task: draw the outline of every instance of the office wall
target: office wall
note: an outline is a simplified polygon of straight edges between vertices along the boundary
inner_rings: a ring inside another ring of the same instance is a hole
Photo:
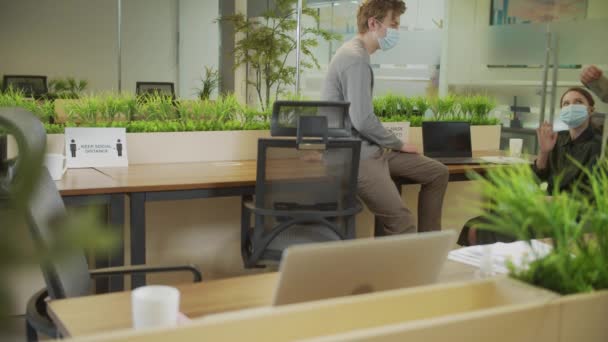
[[[117,34],[116,21],[117,14],[116,1],[76,0],[22,0],[18,1],[0,0],[0,74],[36,74],[47,75],[51,78],[70,76],[86,79],[90,82],[90,89],[110,89],[116,87],[117,81],[116,57],[117,53],[116,38]]]
[[[177,0],[122,0],[122,90],[134,92],[137,81],[148,81],[171,82],[177,83],[178,70],[177,51]]]
[[[179,44],[180,48],[179,55],[180,68],[179,75],[180,97],[191,98],[196,96],[196,89],[201,87],[201,78],[204,74],[204,66],[211,67],[217,70],[219,66],[220,37],[219,24],[213,22],[219,15],[219,1],[179,0],[179,13],[180,19],[179,36],[180,40]],[[230,59],[230,55],[224,54],[223,58]]]
[[[26,0],[20,1],[0,0],[0,74],[43,74],[50,78],[71,76],[89,81],[89,91],[118,90],[118,50],[117,27],[118,13],[116,0]],[[218,25],[211,22],[219,15],[219,1],[173,0],[122,0],[122,88],[126,91],[134,91],[136,81],[162,81],[175,82],[180,95],[191,98],[194,89],[199,86],[203,65],[218,68],[220,46]],[[180,38],[178,59],[178,13],[180,17]]]

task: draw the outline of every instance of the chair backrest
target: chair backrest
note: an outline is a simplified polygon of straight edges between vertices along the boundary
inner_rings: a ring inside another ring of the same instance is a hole
[[[45,76],[19,75],[4,75],[3,80],[3,84],[4,90],[11,88],[23,92],[26,97],[39,97],[48,94],[47,77]]]
[[[46,146],[46,134],[41,123],[34,114],[19,108],[0,109],[0,126],[5,127],[9,133],[15,137],[19,153],[13,175],[10,179],[0,179],[1,193],[6,193],[15,216],[25,217],[33,237],[36,247],[40,250],[47,250],[54,242],[54,223],[66,216],[64,204],[55,183],[51,178],[47,169],[42,166],[42,161]],[[88,294],[90,279],[84,251],[74,251],[77,253],[64,258],[48,261],[41,265],[48,291],[51,298],[63,298]],[[3,217],[2,224],[6,223]]]
[[[348,117],[350,103],[346,102],[310,101],[276,101],[273,106],[273,110],[271,124],[271,134],[273,137],[284,136],[296,136],[299,122],[299,118],[308,116],[321,117],[325,117],[327,121],[327,132],[326,136],[329,138],[352,137],[352,130],[351,123]]]
[[[356,139],[316,140],[306,140],[311,144],[324,144],[324,149],[298,149],[299,142],[293,139],[258,139],[257,177],[256,182],[256,207],[271,210],[288,210],[317,212],[330,211],[340,211],[355,207],[356,203],[356,191],[361,141]],[[266,216],[261,218],[265,228],[271,229],[285,219],[281,217]]]
[[[67,214],[63,201],[55,184],[45,167],[42,172],[38,186],[30,203],[27,215],[28,224],[36,246],[46,251],[53,243],[55,238],[54,231],[58,227],[55,223],[59,223]],[[69,255],[61,256],[43,262],[41,266],[49,295],[53,299],[82,296],[90,293],[91,280],[84,251],[72,250]]]
[[[174,83],[170,82],[136,82],[136,94],[139,95],[156,94],[168,96],[175,98]]]

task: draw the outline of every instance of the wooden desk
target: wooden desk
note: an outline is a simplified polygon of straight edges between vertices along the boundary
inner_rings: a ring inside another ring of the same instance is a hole
[[[277,280],[277,273],[266,273],[264,274],[232,278],[177,286],[181,293],[181,299],[180,310],[190,318],[201,317],[210,314],[271,305],[272,297]],[[130,291],[53,301],[49,303],[49,314],[64,337],[76,337],[123,329],[128,329],[132,327]],[[445,265],[439,277],[439,282],[462,281],[474,279],[476,268],[448,260]]]
[[[97,168],[98,171],[110,177],[115,181],[115,187],[106,191],[113,191],[119,189],[130,195],[130,223],[131,265],[146,264],[146,240],[145,203],[151,201],[163,201],[232,196],[250,196],[255,193],[256,171],[256,160],[245,161],[205,162],[158,164],[151,164],[131,165],[126,168]],[[466,180],[466,172],[470,170],[481,172],[488,166],[453,165],[449,167],[452,180],[457,181]],[[145,285],[145,275],[132,275],[132,281],[133,287]],[[407,182],[399,182],[401,186]]]

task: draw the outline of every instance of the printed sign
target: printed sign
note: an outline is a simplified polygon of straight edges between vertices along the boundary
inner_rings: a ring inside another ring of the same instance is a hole
[[[398,138],[405,143],[409,142],[408,141],[408,136],[410,124],[409,122],[382,122],[383,126],[388,130],[394,133],[397,138]]]
[[[126,132],[124,128],[65,128],[65,143],[68,168],[105,167],[124,167],[128,166],[126,137]]]

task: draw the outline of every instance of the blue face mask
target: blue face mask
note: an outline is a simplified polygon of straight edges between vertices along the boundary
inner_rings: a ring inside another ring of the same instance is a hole
[[[562,108],[560,114],[560,120],[564,122],[569,128],[575,128],[581,126],[586,120],[588,116],[588,110],[586,106],[578,104],[573,104],[575,105],[570,105]]]
[[[384,37],[379,37],[378,40],[379,45],[382,51],[386,51],[391,49],[396,46],[399,40],[400,34],[399,35],[399,30],[392,28],[387,28],[386,36]]]

